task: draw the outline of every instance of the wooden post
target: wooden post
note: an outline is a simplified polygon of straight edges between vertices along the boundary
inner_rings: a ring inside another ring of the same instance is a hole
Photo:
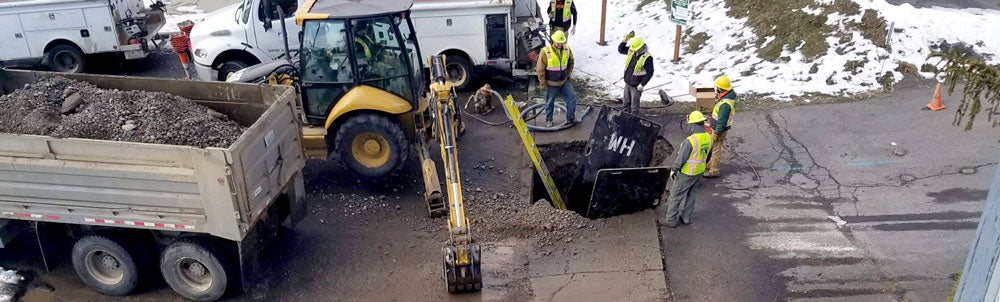
[[[602,0],[602,7],[600,29],[600,39],[598,43],[598,44],[602,46],[606,46],[607,44],[606,40],[605,39],[605,34],[606,16],[607,0]]]
[[[681,38],[681,32],[682,28],[681,25],[676,25],[676,33],[673,62],[675,62],[675,63],[679,61],[679,57]]]

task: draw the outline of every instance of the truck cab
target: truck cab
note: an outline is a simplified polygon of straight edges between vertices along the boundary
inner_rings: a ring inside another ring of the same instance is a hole
[[[470,87],[477,76],[498,74],[520,76],[533,74],[531,62],[534,58],[531,54],[544,46],[544,29],[540,21],[537,4],[532,0],[429,0],[415,3],[411,10],[411,18],[423,53],[427,55],[447,55],[449,79],[460,89]],[[298,0],[245,0],[208,15],[204,21],[194,26],[191,39],[196,70],[200,79],[224,81],[230,73],[255,64],[272,62],[283,54],[283,47],[276,7],[280,7],[286,12],[291,12],[305,4]],[[290,16],[281,21],[287,26],[292,53],[299,49],[299,33],[301,29]]]

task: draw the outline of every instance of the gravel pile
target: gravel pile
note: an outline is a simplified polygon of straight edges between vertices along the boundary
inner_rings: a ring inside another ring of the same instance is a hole
[[[599,221],[586,218],[571,211],[561,211],[552,207],[547,201],[543,200],[530,204],[525,200],[525,196],[519,196],[515,193],[493,192],[472,193],[466,196],[468,211],[472,222],[474,237],[481,242],[499,241],[508,238],[538,239],[542,245],[567,238],[572,238],[581,228],[594,228]]]
[[[46,135],[62,138],[79,138],[203,147],[229,147],[247,129],[227,116],[187,99],[162,92],[126,91],[98,88],[91,84],[58,77],[51,77],[32,83],[7,95],[0,96],[0,132],[20,134]]]

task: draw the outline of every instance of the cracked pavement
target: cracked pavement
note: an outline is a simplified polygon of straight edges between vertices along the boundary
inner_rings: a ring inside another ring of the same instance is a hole
[[[693,225],[675,229],[661,228],[668,287],[676,301],[942,301],[950,292],[956,274],[964,262],[998,160],[996,132],[984,121],[968,132],[951,125],[958,96],[946,97],[947,110],[936,112],[920,110],[934,89],[929,82],[906,81],[898,86],[892,96],[856,102],[795,107],[771,111],[739,112],[729,143],[741,156],[727,152],[724,163],[724,177],[706,181],[700,194]],[[760,175],[759,188],[751,165]]]

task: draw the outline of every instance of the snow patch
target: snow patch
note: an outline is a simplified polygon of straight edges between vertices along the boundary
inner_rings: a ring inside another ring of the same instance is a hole
[[[13,296],[17,291],[19,283],[24,280],[24,277],[18,275],[16,271],[12,270],[6,270],[2,267],[0,267],[0,302],[13,302]]]
[[[885,72],[892,72],[897,82],[904,76],[894,70],[901,61],[920,66],[926,62],[930,44],[942,42],[971,44],[976,52],[990,56],[988,63],[1000,64],[1000,39],[986,39],[1000,35],[1000,11],[981,9],[916,8],[908,4],[892,5],[883,0],[857,1],[862,10],[873,9],[903,33],[892,32],[890,39],[891,52],[876,46],[847,25],[861,20],[861,14],[848,16],[837,13],[828,14],[827,24],[836,28],[835,33],[845,33],[849,36],[843,40],[832,35],[825,39],[830,46],[827,53],[811,61],[804,58],[800,49],[784,49],[782,59],[772,62],[763,60],[756,54],[758,39],[744,19],[728,17],[724,0],[691,1],[693,20],[688,21],[693,33],[682,41],[680,62],[672,63],[675,27],[668,19],[668,8],[664,2],[654,1],[639,11],[634,10],[642,0],[608,0],[606,47],[594,45],[600,34],[601,1],[575,1],[582,20],[568,42],[575,54],[577,74],[593,81],[613,97],[621,95],[625,55],[617,54],[617,46],[624,34],[632,30],[645,39],[656,64],[655,74],[643,93],[643,101],[658,101],[656,89],[666,90],[669,95],[686,95],[675,99],[682,101],[694,101],[687,96],[689,83],[701,87],[711,87],[715,77],[725,74],[731,78],[737,91],[765,94],[778,99],[814,94],[846,95],[880,89],[877,78]],[[694,34],[705,34],[709,36],[697,53],[684,53],[688,41]],[[808,8],[804,12],[817,14],[821,7],[832,5],[833,0],[817,0],[818,8]],[[540,6],[547,7],[548,0],[538,0]],[[774,37],[766,37],[765,44]]]

